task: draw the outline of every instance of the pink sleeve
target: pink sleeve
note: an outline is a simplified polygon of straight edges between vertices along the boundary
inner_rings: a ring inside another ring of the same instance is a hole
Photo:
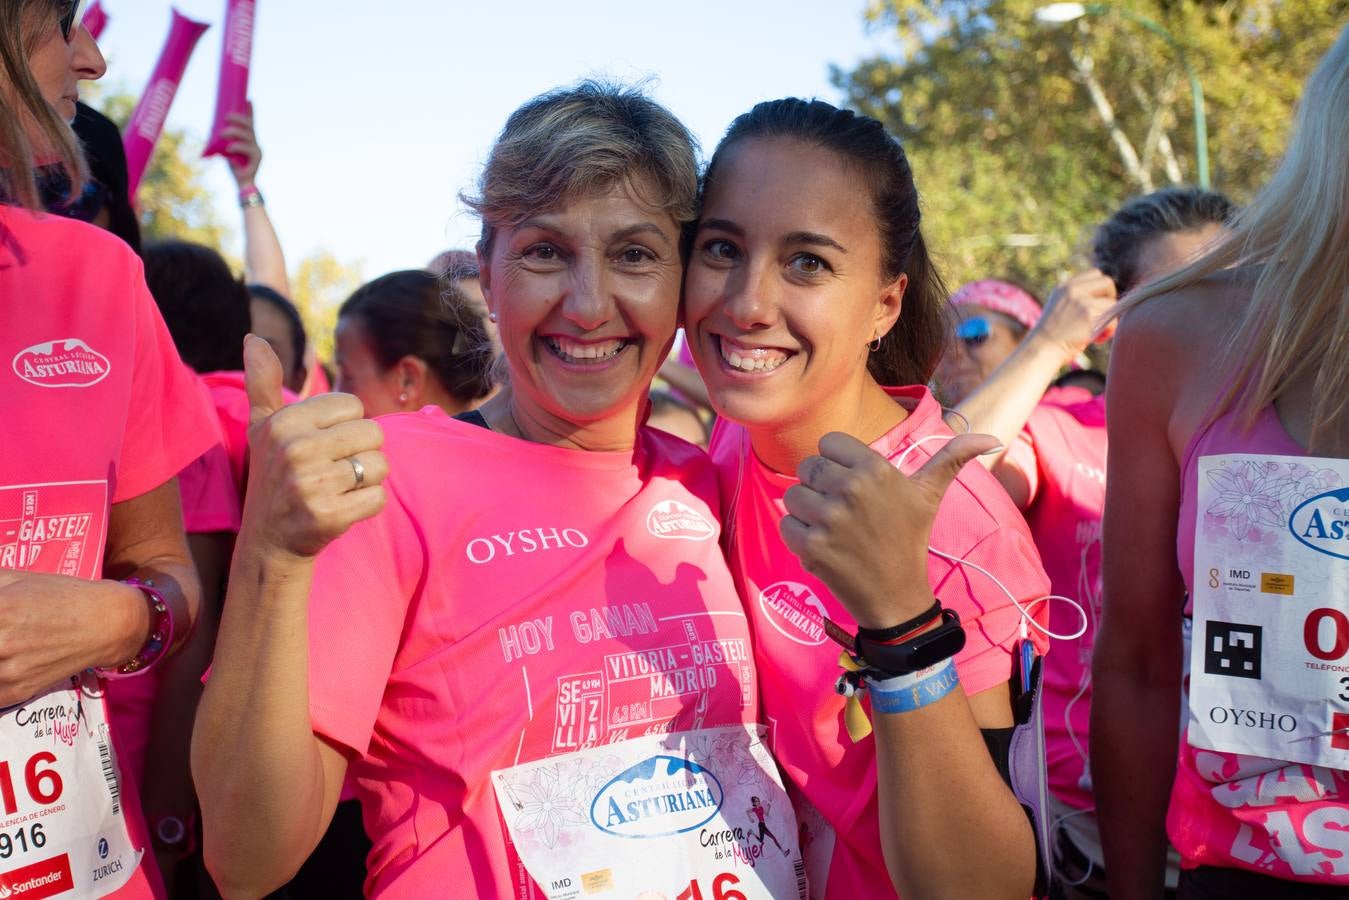
[[[241,505],[231,468],[230,457],[223,444],[216,444],[179,473],[179,484],[185,531],[190,534],[203,534],[217,532],[238,532],[241,524]]]
[[[135,335],[131,398],[112,502],[117,503],[145,494],[171,479],[221,439],[214,413],[197,388],[193,374],[181,360],[149,291],[138,263],[132,281],[132,325]]]
[[[953,566],[945,579],[933,587],[942,604],[960,613],[967,637],[966,646],[956,659],[960,680],[967,695],[974,695],[1008,681],[1012,670],[1012,651],[1020,636],[1021,614],[997,583],[972,566]],[[1047,603],[1031,604],[1049,593],[1049,583],[1034,547],[1020,529],[1001,527],[989,533],[962,558],[992,574],[1043,625],[1047,625]],[[1047,651],[1048,642],[1042,633],[1031,627],[1028,634],[1039,652]]]
[[[363,756],[366,752],[405,625],[408,610],[425,572],[426,556],[423,538],[389,481],[385,482],[389,502],[378,516],[359,523],[325,549],[318,558],[310,598],[309,645],[310,712],[313,731]]]
[[[1039,465],[1033,437],[1029,429],[1023,428],[1005,454],[1001,464],[1009,466],[1015,470],[1024,478],[1028,489],[1027,499],[1022,509],[1028,508],[1034,501],[1038,493],[1039,483]]]

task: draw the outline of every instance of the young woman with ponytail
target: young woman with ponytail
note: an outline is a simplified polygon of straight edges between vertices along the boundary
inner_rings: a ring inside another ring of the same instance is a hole
[[[946,295],[921,234],[918,196],[903,149],[878,121],[816,101],[790,99],[761,103],[733,123],[709,164],[685,281],[685,324],[693,351],[720,419],[710,450],[723,479],[728,557],[752,623],[763,704],[776,756],[794,786],[813,897],[972,897],[1026,900],[1037,874],[1032,828],[1004,778],[1002,745],[1012,724],[1013,647],[1029,633],[1015,603],[1029,607],[1049,589],[1024,521],[988,471],[963,463],[997,443],[985,436],[953,436],[926,386],[947,339]],[[855,703],[835,692],[841,649],[861,629],[860,657],[870,668],[863,695],[875,730],[870,736]],[[890,653],[929,639],[928,670],[907,673]]]

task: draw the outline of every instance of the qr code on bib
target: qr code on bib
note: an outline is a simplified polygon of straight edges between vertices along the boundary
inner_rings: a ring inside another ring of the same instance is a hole
[[[1207,622],[1204,672],[1208,674],[1261,680],[1262,626],[1211,620]]]

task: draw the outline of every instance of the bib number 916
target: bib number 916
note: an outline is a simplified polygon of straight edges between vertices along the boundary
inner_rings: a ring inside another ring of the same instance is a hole
[[[32,849],[39,849],[46,845],[47,840],[42,823],[34,823],[28,826],[21,826],[11,832],[0,832],[0,859],[8,859],[15,853],[25,853]]]
[[[23,784],[29,799],[41,806],[51,805],[59,800],[63,791],[63,780],[53,767],[57,757],[50,752],[42,751],[31,756],[23,766]],[[17,814],[19,803],[9,761],[2,761],[0,765],[0,807],[7,816]],[[0,838],[0,848],[5,843]],[[0,851],[0,856],[7,855]]]

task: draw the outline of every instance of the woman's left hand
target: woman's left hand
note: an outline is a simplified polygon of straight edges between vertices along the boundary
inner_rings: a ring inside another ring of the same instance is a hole
[[[887,629],[920,614],[934,602],[927,574],[927,549],[930,532],[944,493],[965,463],[1000,446],[990,435],[966,434],[954,437],[910,477],[901,473],[884,457],[848,434],[832,432],[820,439],[818,455],[806,458],[796,470],[800,483],[789,488],[784,498],[788,514],[780,523],[781,536],[808,572],[822,579],[862,628]]]
[[[89,667],[115,665],[133,656],[149,628],[148,607],[140,590],[112,581],[91,581],[61,575],[0,570],[0,707],[19,703]],[[138,625],[143,627],[135,640],[117,639],[137,630]]]

